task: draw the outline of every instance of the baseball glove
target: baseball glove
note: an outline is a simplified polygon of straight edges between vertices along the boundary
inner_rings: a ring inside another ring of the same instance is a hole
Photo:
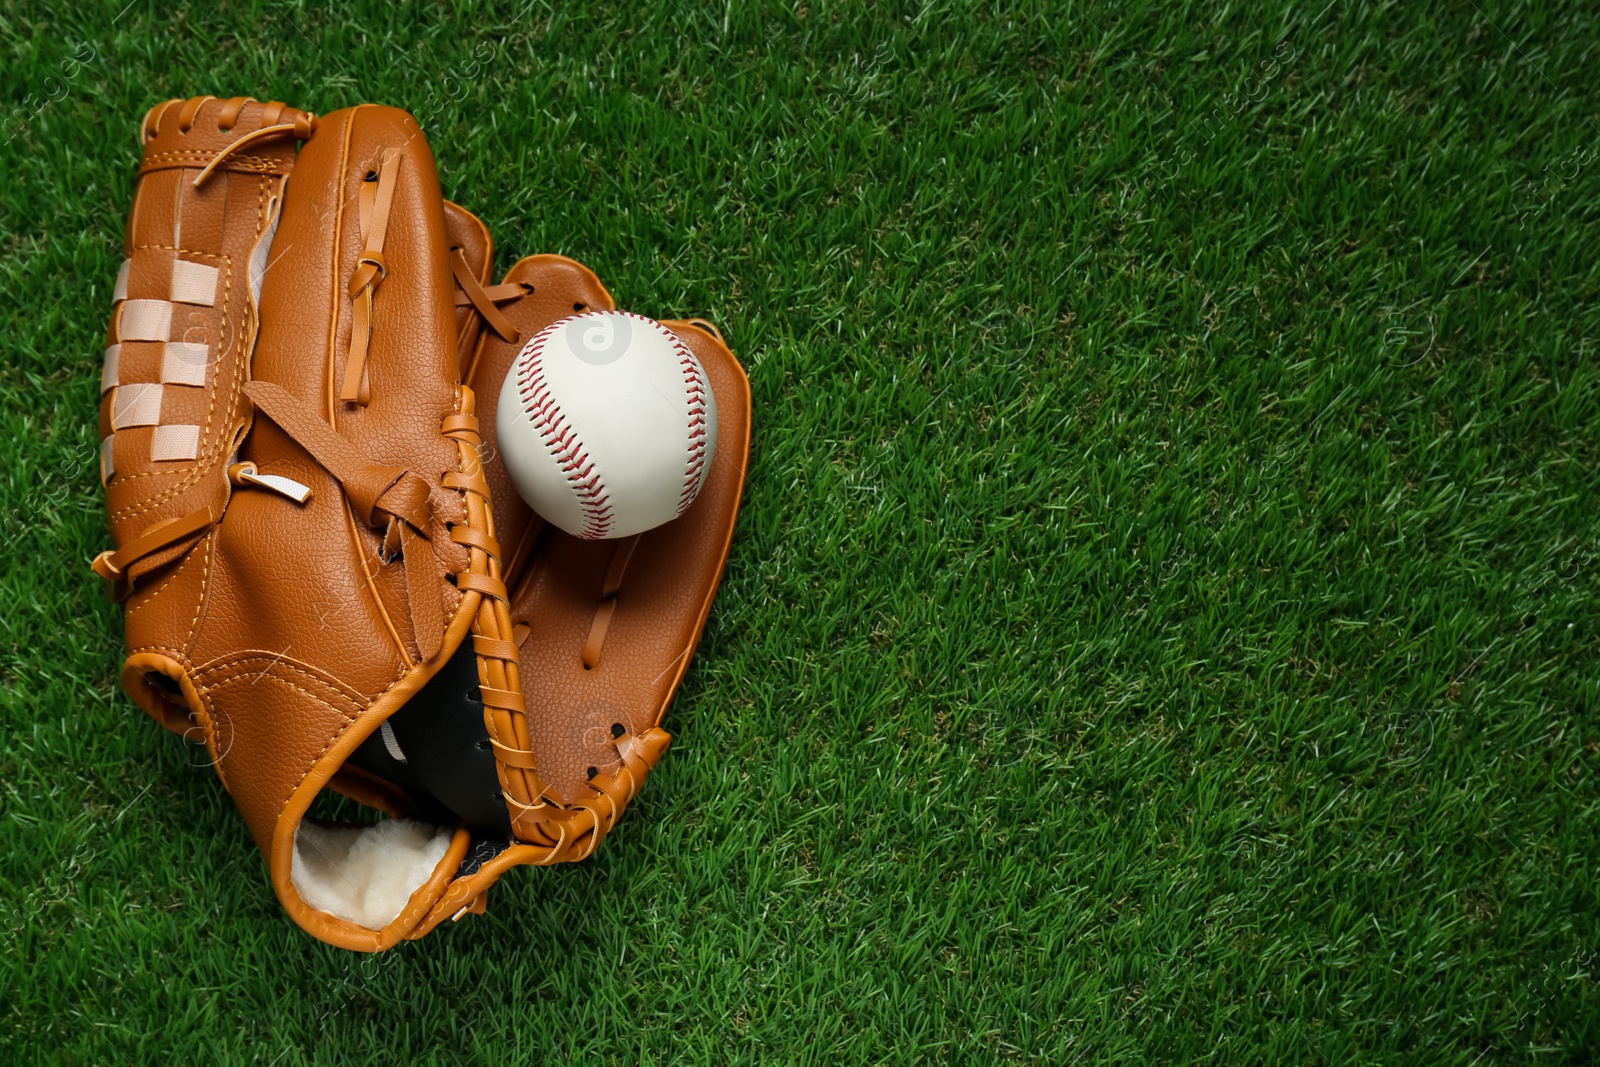
[[[728,552],[748,452],[749,384],[715,328],[696,320],[666,323],[702,363],[719,409],[719,446],[697,501],[679,519],[625,541],[580,541],[542,522],[516,496],[494,447],[495,397],[522,344],[553,321],[614,303],[593,273],[562,256],[531,256],[491,284],[492,241],[480,220],[441,198],[433,157],[414,119],[397,109],[363,105],[318,118],[282,104],[200,97],[157,105],[141,123],[142,156],[106,345],[101,404],[102,471],[114,548],[93,562],[124,606],[128,653],[121,676],[132,699],[169,729],[202,741],[267,861],[274,891],[293,919],[320,940],[376,952],[485,907],[487,889],[508,867],[587,858],[639,790],[669,741],[659,724],[697,643]],[[392,816],[368,825],[343,825],[307,816],[325,788]]]

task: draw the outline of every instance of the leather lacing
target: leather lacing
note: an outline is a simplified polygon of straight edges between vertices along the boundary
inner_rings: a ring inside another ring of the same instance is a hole
[[[475,277],[460,246],[451,249],[452,270],[458,284],[453,300],[457,307],[471,307],[502,340],[512,344],[521,339],[520,333],[496,306],[533,294],[534,286],[520,282],[509,282],[485,287]],[[598,603],[582,653],[584,670],[591,670],[598,666],[601,652],[614,612],[624,573],[641,535],[616,540]],[[691,380],[691,415],[699,416],[698,434],[703,452],[703,389],[697,375],[688,375]],[[517,570],[543,523],[542,519],[527,530],[511,561]],[[702,459],[698,457],[690,469],[689,476],[697,491]],[[514,638],[519,646],[528,632],[528,624],[518,621]],[[696,365],[680,341],[677,346],[686,369]],[[714,326],[702,320],[691,321],[721,339]],[[587,305],[575,304],[574,313],[584,313]],[[549,333],[558,324],[552,324],[542,332]],[[680,504],[679,515],[688,506]]]
[[[450,526],[450,540],[469,549],[469,567],[455,577],[459,590],[480,594],[473,635],[474,651],[478,654],[481,700],[502,791],[518,841],[543,851],[529,862],[539,865],[581,860],[589,856],[643,786],[649,770],[657,763],[670,737],[657,727],[634,737],[620,723],[613,727],[613,741],[622,761],[614,773],[590,775],[594,795],[577,803],[563,804],[539,778],[527,722],[527,709],[520,682],[520,655],[503,576],[502,549],[494,536],[490,492],[479,457],[481,441],[477,416],[468,410],[445,418],[442,433],[458,443],[461,470],[445,474],[444,486],[464,492],[467,522]],[[624,556],[607,579],[608,597],[613,600],[627,560]]]
[[[373,304],[376,293],[387,272],[383,249],[399,171],[399,152],[391,149],[385,153],[379,166],[363,184],[358,199],[360,227],[364,246],[348,284],[348,291],[352,301],[352,324],[345,373],[339,393],[339,400],[366,406],[370,401],[370,387],[366,373],[367,354],[373,323]]]
[[[243,390],[259,414],[269,418],[338,481],[355,516],[382,536],[384,545],[396,546],[402,555],[414,634],[422,660],[432,659],[442,648],[445,621],[438,593],[439,567],[430,539],[433,514],[428,481],[408,469],[379,464],[276,383],[258,380],[245,383]],[[121,600],[129,590],[130,566],[178,543],[208,534],[220,518],[207,506],[187,516],[158,524],[116,551],[103,552],[91,563],[95,571],[112,584],[113,596]]]
[[[520,299],[533,291],[531,286],[520,283],[508,283],[485,287],[475,277],[466,261],[463,249],[456,247],[451,249],[451,267],[458,286],[454,301],[457,307],[471,306],[489,327],[505,342],[514,342],[520,338],[519,332],[498,308],[497,304]]]
[[[309,140],[316,127],[316,115],[291,108],[279,101],[270,101],[264,104],[259,119],[260,127],[241,136],[219,151],[204,167],[191,184],[198,188],[228,158],[246,146],[279,137],[291,136],[300,141]],[[187,133],[192,129],[200,108],[206,103],[219,98],[207,95],[186,99],[175,99],[150,109],[142,122],[139,135],[141,144],[155,139],[174,104],[179,105],[176,120],[179,133]],[[230,132],[246,105],[257,101],[251,97],[234,97],[222,103],[217,115],[218,130]],[[279,122],[287,115],[289,121]]]
[[[493,536],[489,490],[481,468],[480,436],[475,414],[446,419],[445,434],[457,440],[462,449],[463,471],[446,477],[445,484],[468,493],[470,529],[452,527],[451,539],[483,555],[481,563],[487,573],[462,574],[457,585],[483,594],[473,640],[479,656],[482,700],[502,787],[517,838],[545,850],[533,863],[541,865],[587,858],[643,786],[671,738],[657,727],[633,736],[621,722],[611,728],[621,765],[606,775],[591,767],[588,782],[595,795],[575,804],[562,804],[539,778],[527,731],[526,704],[521,689],[519,648],[530,627],[511,619],[502,550]],[[459,287],[454,298],[457,307],[471,307],[502,340],[513,344],[521,335],[498,307],[533,293],[532,286],[514,282],[484,287],[474,275],[461,248],[453,248],[450,262]],[[582,656],[584,669],[597,667],[628,563],[640,537],[617,540]],[[517,547],[519,559],[529,549],[527,543]],[[523,538],[526,543],[536,531],[531,526]]]
[[[373,530],[382,532],[384,545],[398,547],[403,558],[409,604],[419,653],[424,660],[431,660],[442,648],[445,623],[439,592],[439,565],[430,539],[433,514],[428,480],[410,470],[378,464],[279,385],[257,379],[243,388],[259,413],[268,417],[338,481],[355,516]]]
[[[520,333],[497,305],[516,301],[535,292],[528,283],[510,282],[484,287],[472,272],[461,247],[451,249],[451,266],[458,285],[453,298],[456,307],[472,307],[479,316],[504,342],[513,343],[521,339]],[[598,667],[601,652],[616,606],[625,570],[639,541],[640,534],[614,541],[615,546],[581,658],[585,671]],[[517,546],[513,563],[520,561],[525,555],[543,523],[542,519],[525,532],[522,545]],[[513,638],[519,647],[529,630],[527,623],[517,622]],[[703,394],[691,396],[691,415],[703,415]],[[677,345],[686,368],[695,366],[681,342]],[[698,458],[688,475],[698,483]],[[719,337],[713,325],[693,320]],[[691,392],[699,388],[698,377],[692,375]],[[587,306],[580,304],[574,306],[574,313],[583,313]],[[704,439],[703,416],[697,433]],[[552,324],[542,332],[549,334],[557,324]],[[680,514],[688,505],[680,505]]]

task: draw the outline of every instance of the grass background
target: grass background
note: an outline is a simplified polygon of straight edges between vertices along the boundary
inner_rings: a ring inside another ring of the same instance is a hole
[[[1595,11],[1582,3],[926,5],[272,4],[24,3],[0,12],[4,183],[0,185],[0,698],[6,738],[0,757],[0,1058],[9,1063],[1595,1063],[1600,1057],[1596,642],[1600,618],[1596,225],[1600,210]],[[549,250],[588,262],[628,308],[719,321],[750,372],[757,416],[745,509],[710,629],[667,724],[678,739],[641,800],[591,863],[510,874],[491,894],[490,913],[375,958],[317,944],[279,913],[260,860],[200,750],[158,730],[118,691],[120,623],[86,564],[108,542],[92,460],[99,357],[143,112],[153,101],[203,92],[278,98],[322,112],[368,99],[412,108],[428,128],[448,195],[483,214],[502,259]]]

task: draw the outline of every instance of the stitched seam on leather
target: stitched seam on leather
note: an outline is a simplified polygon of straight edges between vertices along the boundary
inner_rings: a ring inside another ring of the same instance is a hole
[[[605,485],[558,404],[550,393],[543,366],[544,347],[550,336],[568,320],[561,320],[547,327],[531,342],[518,365],[519,390],[525,413],[529,415],[542,442],[564,474],[578,501],[584,519],[583,536],[602,539],[611,527],[611,512]]]
[[[141,160],[138,169],[140,173],[177,167],[189,168],[193,164],[207,164],[219,154],[193,151],[172,151],[150,155]],[[243,173],[271,173],[284,164],[263,157],[240,154],[230,155],[218,169],[233,170]]]
[[[339,162],[335,188],[335,213],[329,261],[329,276],[336,281],[330,288],[327,316],[329,322],[325,351],[325,421],[337,429],[335,418],[336,374],[338,325],[343,304],[341,287],[336,283],[341,275],[340,268],[344,243],[344,220],[348,197],[344,192],[343,179],[349,168],[354,115],[360,111],[359,104],[343,121]]]
[[[169,160],[178,160],[209,161],[217,156],[221,150],[210,152],[198,150],[168,150],[163,152],[151,153],[143,157],[140,164]],[[236,153],[228,157],[228,162],[238,161],[252,165],[273,163],[273,159],[247,153]]]
[[[160,652],[170,654],[192,679],[194,674],[191,663],[187,658],[185,653],[181,650],[158,644],[151,644],[134,647],[130,647],[129,655],[147,652]]]
[[[267,666],[264,670],[257,672],[257,676],[270,676],[272,668],[281,666],[343,698],[360,711],[371,704],[363,694],[316,668],[283,655],[262,650],[252,650],[233,654],[213,660],[191,672],[196,681],[197,691],[206,692],[229,685],[250,674],[263,662]]]
[[[333,704],[335,696],[340,698],[340,702],[354,709],[350,714],[358,714],[363,705],[349,699],[347,695],[326,685],[323,680],[291,665],[269,660],[257,670],[254,663],[243,669],[232,669],[215,676],[205,675],[206,681],[203,687],[199,687],[202,693],[211,693],[242,681],[252,683],[259,678],[281,676],[278,672],[279,666],[303,680],[303,688],[310,686],[321,691],[320,699]]]
[[[205,561],[200,591],[196,599],[195,611],[187,632],[184,644],[186,649],[192,648],[200,619],[207,601],[207,594],[209,586],[209,577],[213,555],[214,536],[208,535],[203,539]]]
[[[178,577],[194,557],[191,545],[191,549],[180,556],[181,562],[164,578],[160,582],[146,590],[137,603],[125,608],[125,620],[148,605],[159,597]]]
[[[254,685],[262,681],[274,681],[293,689],[340,715],[348,721],[353,721],[358,718],[364,709],[346,710],[340,708],[325,696],[317,694],[287,678],[276,675],[269,670],[253,679],[248,679],[243,675],[232,677],[201,690],[201,694],[210,708],[216,708],[210,698],[217,693],[239,684]]]
[[[193,648],[200,620],[208,602],[209,580],[216,540],[214,531],[201,538],[204,545],[204,566],[200,589],[196,598],[195,610],[186,634],[184,644],[186,653]],[[230,398],[229,411],[236,410],[237,399],[244,379],[249,353],[245,352],[241,356],[234,378],[234,385]],[[258,217],[256,236],[257,241],[266,224],[267,202],[266,191],[267,183],[264,179],[258,182]],[[205,432],[209,434],[215,392],[213,388],[212,393],[213,404],[209,405]],[[238,341],[242,345],[246,343],[241,331]],[[193,558],[190,554],[184,561],[184,566]],[[224,300],[230,290],[225,286]],[[231,262],[228,276],[231,285]],[[224,318],[228,313],[224,302]],[[249,309],[247,305],[246,314],[248,318]]]
[[[316,668],[281,653],[274,653],[263,650],[250,650],[246,652],[221,657],[197,668],[193,672],[197,678],[204,679],[207,687],[223,684],[236,678],[254,672],[264,663],[266,667],[281,666],[348,700],[352,705],[363,707],[368,703],[367,698],[357,690]]]
[[[325,694],[320,694],[277,673],[273,668],[284,665],[297,674],[314,681],[320,681],[291,665],[281,662],[268,664],[267,669],[252,676],[249,671],[238,671],[196,689],[203,695],[209,695],[242,683],[254,685],[259,680],[271,679],[296,689],[337,711],[345,718],[356,718],[365,707],[351,704],[349,710],[340,710],[337,704]]]
[[[263,676],[268,680],[275,681],[299,691],[310,699],[321,704],[347,720],[345,726],[334,733],[312,759],[288,793],[288,798],[292,798],[306,778],[321,762],[327,751],[339,740],[349,727],[360,715],[360,710],[353,714],[343,712],[325,699],[307,691],[288,680],[269,674]],[[234,679],[222,686],[237,684],[238,679]],[[216,762],[220,775],[221,771],[221,761]],[[281,808],[277,817],[283,816]],[[209,695],[210,690],[204,692]]]
[[[200,620],[208,603],[209,581],[216,540],[216,528],[203,538],[205,559],[201,585],[184,643],[186,651],[193,648]],[[241,322],[236,339],[238,344],[247,348],[240,354],[228,405],[229,412],[237,411],[237,401],[246,375],[253,338],[248,340],[243,336],[244,326]],[[264,230],[267,223],[268,198],[267,193],[268,182],[264,178],[257,182],[258,204],[258,218],[252,248]],[[226,299],[231,291],[231,263],[230,259],[227,284],[224,291],[224,318],[228,317]],[[213,388],[212,402],[208,407],[205,433],[209,435],[215,396]],[[251,310],[246,304],[245,315],[247,321]],[[222,447],[222,440],[219,434],[218,447]],[[223,510],[225,516],[226,501]]]
[[[354,714],[344,716],[349,720],[344,728],[337,731],[316,755],[289,791],[289,798],[293,797],[310,773],[320,764],[325,753],[337,742],[352,723],[358,719],[363,712],[379,699],[397,686],[410,673],[410,668],[387,687],[370,702]],[[339,711],[331,705],[322,700],[332,710]],[[293,685],[285,680],[278,679],[286,684]],[[279,813],[280,819],[282,814],[281,809]]]

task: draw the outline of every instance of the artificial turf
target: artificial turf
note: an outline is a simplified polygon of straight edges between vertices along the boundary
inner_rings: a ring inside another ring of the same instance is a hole
[[[9,1063],[1557,1063],[1600,1061],[1600,737],[1595,666],[1600,607],[1597,57],[1600,17],[1583,3],[1062,5],[426,4],[43,4],[26,0],[0,12],[0,163],[0,668],[3,678],[0,1060]],[[700,654],[668,715],[676,742],[625,821],[587,864],[515,871],[490,892],[490,912],[373,958],[318,944],[283,916],[242,824],[199,749],[159,730],[119,692],[120,621],[86,564],[108,541],[94,465],[98,365],[143,111],[157,100],[205,92],[279,99],[321,112],[368,100],[412,108],[428,129],[448,195],[482,213],[506,263],[537,250],[580,258],[633,310],[716,320],[750,372],[756,421],[744,513]]]

